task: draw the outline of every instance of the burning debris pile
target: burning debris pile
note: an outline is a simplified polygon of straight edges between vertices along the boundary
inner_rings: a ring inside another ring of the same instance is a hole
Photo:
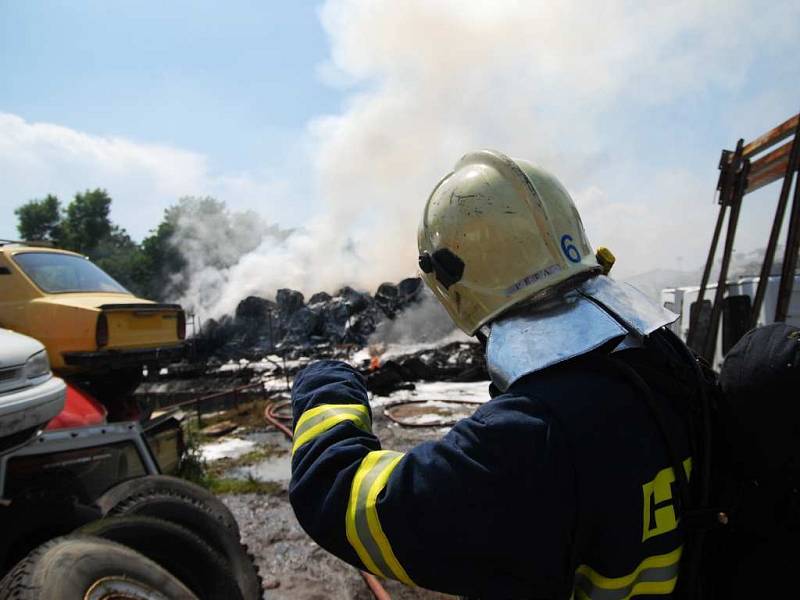
[[[386,359],[382,362],[366,376],[367,389],[378,395],[387,395],[399,389],[413,389],[415,380],[431,382],[437,381],[470,382],[488,380],[484,354],[479,344],[472,342],[452,342],[442,346],[423,349],[415,352]]]
[[[201,353],[225,360],[245,358],[252,359],[275,353],[292,358],[305,355],[325,355],[336,346],[364,347],[382,322],[393,319],[405,309],[419,302],[423,296],[423,287],[420,278],[407,278],[397,284],[383,283],[373,296],[346,286],[332,296],[324,291],[312,295],[307,302],[301,292],[289,289],[279,289],[274,301],[256,296],[250,296],[242,300],[237,307],[234,315],[206,322],[198,339],[198,348]]]
[[[344,286],[334,296],[324,292],[315,293],[307,300],[301,292],[289,289],[279,289],[274,300],[251,296],[240,301],[234,314],[206,322],[194,340],[194,359],[149,374],[136,392],[139,397],[162,407],[195,396],[219,395],[227,390],[260,384],[269,394],[287,393],[295,374],[310,363],[321,358],[333,358],[348,362],[361,371],[371,392],[379,396],[387,396],[398,390],[415,390],[415,382],[474,382],[488,379],[482,347],[458,332],[443,308],[418,278],[407,278],[397,284],[383,283],[373,295]]]

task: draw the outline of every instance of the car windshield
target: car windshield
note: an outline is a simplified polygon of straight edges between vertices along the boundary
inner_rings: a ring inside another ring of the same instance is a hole
[[[39,288],[48,293],[83,292],[105,292],[130,293],[125,288],[89,260],[83,257],[52,252],[29,252],[14,255],[14,260]]]

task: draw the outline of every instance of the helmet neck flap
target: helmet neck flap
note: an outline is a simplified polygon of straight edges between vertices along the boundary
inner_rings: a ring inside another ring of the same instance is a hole
[[[606,276],[600,275],[592,278],[556,299],[531,305],[503,316],[491,323],[486,352],[488,371],[493,382],[503,393],[515,382],[524,376],[587,353],[608,344],[617,350],[638,345],[648,334],[675,321],[678,316],[662,307],[634,287],[617,282]]]

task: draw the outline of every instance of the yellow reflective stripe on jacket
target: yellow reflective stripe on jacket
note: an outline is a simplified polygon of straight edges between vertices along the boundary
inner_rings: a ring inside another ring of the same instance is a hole
[[[654,479],[642,485],[643,495],[643,527],[642,541],[672,531],[677,528],[678,516],[675,509],[672,484],[676,479],[675,472],[670,466],[659,471]],[[683,460],[683,467],[686,474],[687,480],[691,478],[692,464],[691,456]]]
[[[346,517],[346,537],[368,570],[379,576],[394,578],[408,585],[415,585],[397,559],[381,526],[377,512],[377,497],[386,485],[392,472],[403,457],[403,453],[388,451],[374,451],[367,454],[361,463],[353,479]]]
[[[682,546],[669,553],[650,557],[643,560],[633,572],[623,577],[611,578],[601,575],[586,565],[582,565],[577,569],[575,577],[575,597],[580,599],[601,600],[627,600],[634,595],[664,595],[671,594],[676,586]]]
[[[294,441],[292,454],[300,447],[341,422],[350,421],[366,432],[371,432],[371,426],[369,412],[366,406],[358,404],[346,404],[342,405],[320,405],[305,411],[301,416],[294,429]]]

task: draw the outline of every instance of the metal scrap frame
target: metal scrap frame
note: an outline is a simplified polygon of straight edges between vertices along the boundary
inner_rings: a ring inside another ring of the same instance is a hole
[[[717,186],[720,208],[696,303],[697,308],[691,317],[687,343],[707,360],[712,361],[715,350],[727,279],[743,196],[782,178],[783,182],[750,316],[750,328],[756,326],[772,268],[790,192],[794,181],[794,190],[775,316],[776,323],[786,321],[800,246],[800,153],[800,112],[774,128],[746,144],[742,138],[738,141],[735,151],[723,150],[719,164],[720,174]],[[719,276],[712,306],[709,326],[703,336],[698,329],[703,304],[727,210],[730,209]],[[794,138],[772,150],[762,154],[788,138]]]

